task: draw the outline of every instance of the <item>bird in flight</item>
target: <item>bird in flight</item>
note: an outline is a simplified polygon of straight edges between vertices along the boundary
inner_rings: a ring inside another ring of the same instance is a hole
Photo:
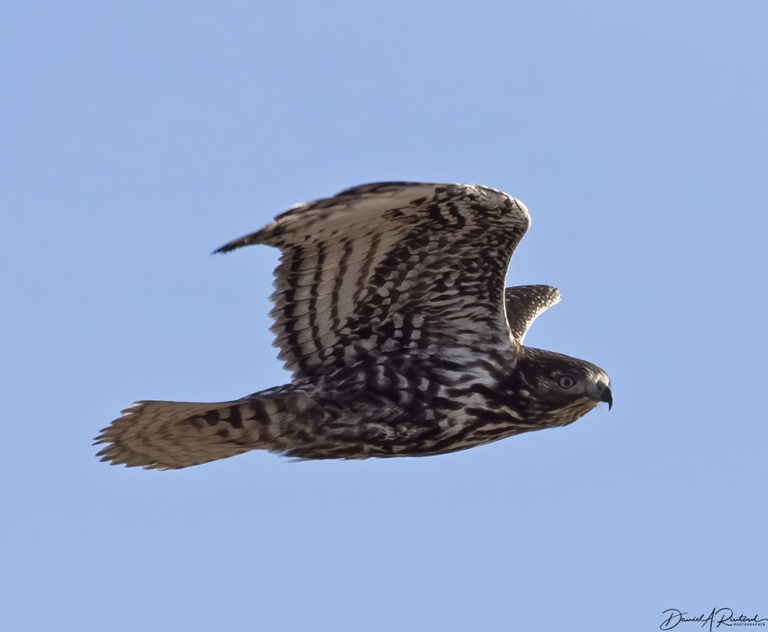
[[[479,185],[386,182],[356,186],[329,197],[291,207],[263,229],[224,245],[215,252],[227,252],[250,244],[266,244],[282,251],[272,294],[275,343],[286,368],[292,373],[292,382],[230,401],[210,403],[137,401],[99,434],[94,443],[105,445],[97,455],[114,464],[162,469],[183,468],[259,449],[301,459],[356,459],[372,457],[423,456],[459,451],[521,433],[570,424],[602,402],[613,404],[607,373],[590,362],[522,345],[526,333],[536,316],[561,299],[557,289],[543,284],[503,288],[510,257],[531,223],[526,205],[500,191]]]

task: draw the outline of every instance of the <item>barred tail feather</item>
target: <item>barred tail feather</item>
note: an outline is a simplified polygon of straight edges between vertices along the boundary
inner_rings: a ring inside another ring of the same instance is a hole
[[[146,469],[177,469],[237,455],[255,449],[263,449],[282,452],[291,445],[291,430],[295,426],[296,414],[302,407],[295,397],[274,394],[260,398],[258,393],[249,398],[228,402],[200,403],[162,401],[138,401],[127,409],[95,438],[94,444],[106,444],[96,456],[112,464],[123,464],[129,467],[140,466]]]

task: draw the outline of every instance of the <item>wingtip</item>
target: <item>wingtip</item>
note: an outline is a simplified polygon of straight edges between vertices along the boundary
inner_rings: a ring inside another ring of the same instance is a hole
[[[215,255],[216,254],[224,254],[230,252],[236,248],[236,246],[232,246],[232,242],[230,242],[214,250],[211,254]]]
[[[260,230],[240,237],[229,242],[214,250],[212,254],[222,254],[230,252],[241,247],[250,245],[263,244],[267,243],[265,237],[268,233],[269,229],[272,229],[272,223],[266,227]]]
[[[223,254],[228,253],[242,246],[248,245],[250,242],[247,237],[242,237],[227,243],[213,251],[212,254]]]

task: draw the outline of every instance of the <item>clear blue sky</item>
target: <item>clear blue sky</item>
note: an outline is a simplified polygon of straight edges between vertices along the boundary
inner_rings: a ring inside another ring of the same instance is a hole
[[[764,2],[199,2],[187,1],[83,2],[7,2],[0,12],[0,190],[3,300],[0,381],[3,396],[0,627],[5,630],[657,630],[667,607],[699,613],[720,605],[768,617],[766,356],[768,11]],[[109,467],[95,460],[91,437],[134,399],[225,400],[287,381],[268,334],[268,299],[276,252],[256,246],[227,256],[208,256],[215,247],[263,225],[289,205],[365,182],[390,179],[472,182],[501,188],[528,204],[534,223],[511,263],[509,284],[548,283],[559,287],[565,299],[537,321],[526,342],[596,362],[613,377],[615,408],[601,407],[567,428],[525,435],[461,453],[434,458],[296,463],[262,452],[173,473]]]

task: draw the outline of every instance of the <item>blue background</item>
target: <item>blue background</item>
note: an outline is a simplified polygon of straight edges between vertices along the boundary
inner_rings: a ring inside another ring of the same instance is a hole
[[[2,486],[0,626],[8,630],[657,630],[666,607],[697,613],[721,606],[768,617],[766,358],[765,318],[768,10],[763,2],[217,2],[32,2],[6,3],[0,13],[0,183],[2,283]],[[525,342],[596,362],[612,375],[615,401],[568,427],[525,435],[461,453],[421,459],[294,463],[262,452],[172,473],[110,467],[95,460],[91,438],[134,399],[225,400],[288,381],[269,342],[268,296],[277,253],[261,246],[211,258],[212,249],[263,224],[292,204],[365,182],[391,179],[471,182],[498,187],[527,203],[534,222],[510,265],[509,284],[548,283],[560,288],[565,300],[538,320]]]

